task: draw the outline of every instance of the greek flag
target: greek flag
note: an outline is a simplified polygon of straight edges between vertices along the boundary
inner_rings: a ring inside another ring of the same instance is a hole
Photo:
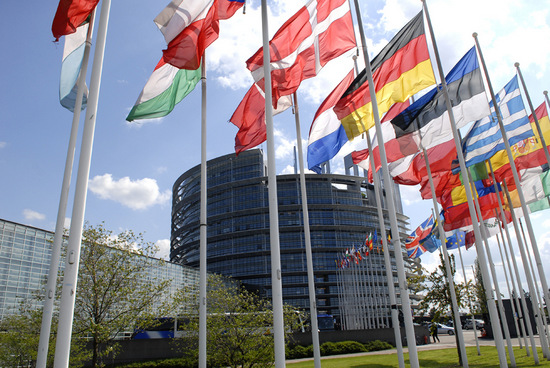
[[[494,108],[491,101],[490,105],[492,113],[491,115],[475,122],[467,134],[463,143],[463,150],[467,167],[488,160],[497,152],[505,149],[504,143]],[[534,135],[526,112],[520,92],[517,77],[515,76],[496,96],[497,105],[500,111],[507,137],[511,146],[518,142]]]

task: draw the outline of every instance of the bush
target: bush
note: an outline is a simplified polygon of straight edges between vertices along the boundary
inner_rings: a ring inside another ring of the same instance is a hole
[[[366,349],[366,351],[377,351],[391,349],[395,347],[389,343],[385,341],[377,340],[373,341],[370,341],[364,344]]]
[[[365,352],[367,351],[364,345],[358,342],[352,341],[344,341],[342,342],[336,342],[338,343],[329,342],[323,343],[320,348],[321,354],[323,356],[345,354],[361,352]]]
[[[286,349],[286,358],[289,359],[299,359],[303,358],[312,357],[313,355],[313,347],[312,345],[306,346],[308,347],[304,346],[296,345],[298,346],[291,347]]]
[[[188,357],[185,358],[177,358],[156,360],[139,362],[135,362],[124,364],[119,364],[108,367],[115,368],[194,368],[199,364],[195,359]]]

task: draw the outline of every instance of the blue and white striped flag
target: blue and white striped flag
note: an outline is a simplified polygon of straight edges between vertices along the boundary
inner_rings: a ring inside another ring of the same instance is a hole
[[[505,149],[504,141],[499,126],[494,108],[491,101],[490,105],[492,113],[491,115],[475,122],[467,134],[463,143],[463,150],[466,163],[468,167],[486,160],[490,158],[498,151]],[[516,75],[510,82],[495,96],[501,115],[508,140],[511,146],[518,142],[534,135],[522,100]]]

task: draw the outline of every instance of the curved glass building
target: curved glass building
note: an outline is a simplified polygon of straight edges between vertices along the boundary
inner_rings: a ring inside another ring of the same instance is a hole
[[[234,153],[207,161],[208,208],[207,213],[207,252],[208,271],[233,277],[251,286],[264,291],[266,296],[271,296],[271,272],[267,173],[262,151],[257,149],[241,152],[237,158]],[[306,174],[306,182],[316,291],[319,314],[328,314],[336,316],[340,315],[336,258],[351,247],[363,245],[368,234],[378,229],[379,225],[373,187],[365,182],[365,177],[354,175]],[[309,308],[309,303],[299,174],[277,176],[277,181],[283,297],[285,303],[304,308]],[[172,262],[198,267],[199,259],[200,164],[186,172],[177,179],[173,187],[171,246],[170,258]],[[379,297],[378,304],[389,305],[383,255],[374,253],[369,261],[372,265],[369,272],[360,277],[368,280]],[[398,214],[401,239],[405,239],[408,234],[406,216]],[[401,253],[411,267],[404,248]],[[397,190],[398,208],[401,208],[399,194]],[[398,281],[393,265],[394,282]],[[385,227],[389,229],[389,218]]]

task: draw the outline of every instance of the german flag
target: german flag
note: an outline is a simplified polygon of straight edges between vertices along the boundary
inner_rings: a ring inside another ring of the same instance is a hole
[[[423,21],[423,13],[422,11],[409,22],[371,62],[378,106],[381,115],[389,110],[392,105],[399,102],[403,102],[416,93],[429,86],[435,84],[435,80],[427,46]],[[355,79],[335,106],[334,110],[345,130],[349,141],[374,126],[372,107],[367,77],[365,68]]]

